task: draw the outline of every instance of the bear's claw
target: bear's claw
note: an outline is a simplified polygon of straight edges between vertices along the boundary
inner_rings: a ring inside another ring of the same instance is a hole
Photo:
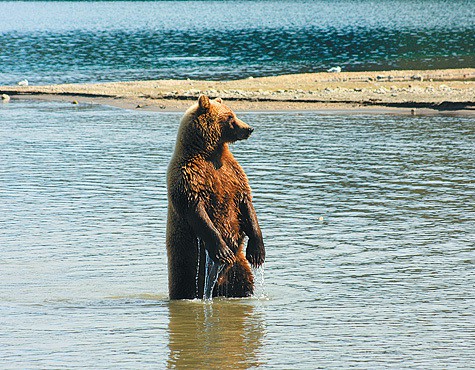
[[[250,238],[248,242],[247,248],[246,251],[246,257],[247,259],[253,267],[257,267],[261,266],[264,262],[265,258],[265,251],[264,246],[262,242],[257,242]]]
[[[252,266],[256,268],[261,266],[264,262],[264,258],[261,256],[255,256],[251,254],[247,253],[246,256],[247,260],[249,261]]]
[[[228,246],[223,242],[220,244],[215,246],[215,247],[208,251],[211,257],[215,262],[223,264],[227,264],[229,265],[234,263],[235,261],[235,256],[234,254]]]
[[[224,250],[224,248],[219,248],[217,254],[217,258],[219,261],[220,262],[226,264],[233,264],[235,261],[235,256],[232,252],[227,246]]]

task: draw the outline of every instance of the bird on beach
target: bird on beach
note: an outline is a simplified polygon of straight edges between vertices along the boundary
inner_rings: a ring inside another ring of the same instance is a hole
[[[332,73],[340,73],[342,69],[340,66],[336,66],[338,67],[333,67],[327,70],[327,72]]]
[[[26,79],[23,80],[18,82],[17,84],[20,86],[28,86],[28,80]]]

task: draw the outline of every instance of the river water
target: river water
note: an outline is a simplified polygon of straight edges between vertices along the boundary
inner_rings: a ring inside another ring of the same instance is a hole
[[[0,84],[14,84],[26,78],[32,84],[40,84],[154,79],[231,79],[305,72],[320,72],[339,65],[345,71],[408,69],[465,68],[475,66],[475,2],[471,0],[251,0],[206,1],[0,1]]]
[[[249,140],[237,143],[231,148],[249,176],[267,250],[265,267],[257,271],[257,295],[251,299],[216,299],[211,302],[195,301],[172,302],[168,301],[165,242],[166,198],[165,175],[181,113],[140,112],[93,105],[15,101],[0,106],[0,363],[1,369],[90,368],[152,369],[163,368],[268,368],[276,369],[355,368],[468,369],[475,363],[475,206],[474,159],[475,121],[473,117],[292,113],[246,113],[239,116],[256,128]]]

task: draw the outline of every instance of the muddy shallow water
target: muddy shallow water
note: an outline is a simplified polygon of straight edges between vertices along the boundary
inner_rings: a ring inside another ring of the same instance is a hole
[[[166,204],[165,172],[173,147],[180,113],[136,112],[98,106],[23,101],[0,106],[0,359],[1,368],[182,368],[315,368],[468,368],[474,363],[475,209],[474,159],[475,121],[470,117],[414,117],[390,115],[341,115],[306,113],[246,113],[239,116],[256,128],[250,139],[231,148],[248,174],[267,249],[267,263],[257,273],[257,295],[251,299],[170,302],[167,297],[165,238]]]

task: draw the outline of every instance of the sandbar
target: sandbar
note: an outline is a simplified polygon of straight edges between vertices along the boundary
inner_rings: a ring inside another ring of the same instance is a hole
[[[394,112],[412,114],[475,114],[475,68],[462,69],[385,71],[293,74],[268,77],[252,77],[239,80],[217,81],[191,80],[156,80],[100,83],[23,86],[0,86],[0,94],[7,94],[13,99],[31,99],[69,101],[73,103],[93,103],[109,105],[127,109],[138,109],[158,111],[185,111],[201,93],[213,97],[220,97],[236,111],[305,111]]]

